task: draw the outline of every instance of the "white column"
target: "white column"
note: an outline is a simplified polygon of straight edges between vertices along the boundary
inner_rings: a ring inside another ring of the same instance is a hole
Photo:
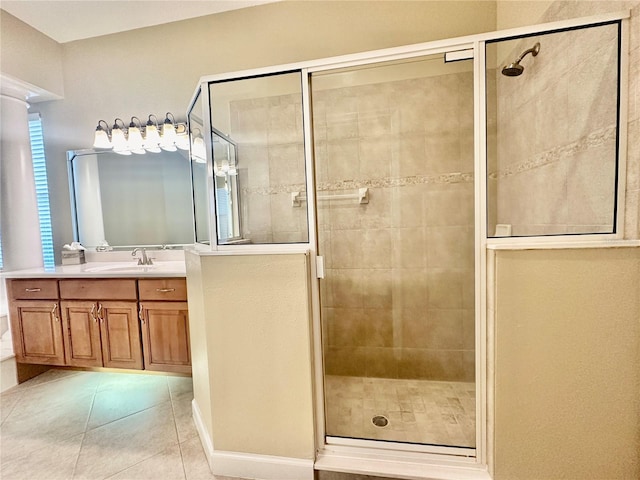
[[[104,229],[103,212],[101,198],[100,181],[97,154],[75,157],[73,171],[76,194],[76,213],[78,220],[78,235],[80,243],[88,247],[100,245],[106,240]]]
[[[33,167],[28,126],[28,106],[26,100],[3,94],[0,97],[0,217],[4,270],[8,271],[43,266],[43,260]]]

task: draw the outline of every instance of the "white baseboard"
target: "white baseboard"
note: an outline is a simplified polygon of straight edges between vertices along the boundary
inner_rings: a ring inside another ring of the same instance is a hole
[[[210,465],[212,473],[216,475],[264,480],[314,480],[314,463],[312,459],[302,459],[253,454],[240,453],[236,452],[214,451]]]
[[[303,459],[244,453],[223,451],[215,451],[211,438],[202,420],[198,405],[194,399],[192,403],[193,417],[211,472],[215,475],[264,480],[314,480],[314,459]]]
[[[195,398],[192,401],[192,410],[193,418],[197,432],[198,432],[205,455],[207,459],[207,463],[211,466],[212,462],[212,456],[214,451],[211,436],[207,430],[202,420],[202,416],[199,408]]]

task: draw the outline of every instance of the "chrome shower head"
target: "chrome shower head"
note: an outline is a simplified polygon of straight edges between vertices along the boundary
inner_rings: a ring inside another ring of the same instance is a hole
[[[524,67],[519,64],[520,63],[515,62],[505,66],[502,70],[502,74],[506,76],[518,76],[522,74],[524,70]]]
[[[539,53],[540,49],[540,44],[538,41],[534,46],[528,49],[521,54],[516,61],[506,66],[502,70],[502,74],[506,76],[518,76],[522,74],[524,70],[524,67],[520,63],[527,54],[531,53],[535,57]]]

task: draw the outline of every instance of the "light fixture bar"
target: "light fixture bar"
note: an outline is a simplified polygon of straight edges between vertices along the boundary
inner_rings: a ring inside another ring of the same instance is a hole
[[[132,116],[128,128],[121,118],[116,118],[112,127],[104,120],[99,121],[95,131],[93,147],[97,149],[111,149],[116,153],[127,155],[132,153],[141,154],[148,152],[158,153],[163,149],[168,151],[185,150],[189,149],[188,129],[185,123],[176,122],[175,118],[171,112],[167,112],[162,125],[158,125],[158,119],[154,114],[150,114],[145,126],[137,116]]]

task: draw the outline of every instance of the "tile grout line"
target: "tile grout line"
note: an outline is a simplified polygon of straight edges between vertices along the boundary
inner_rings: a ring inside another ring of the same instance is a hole
[[[72,480],[75,476],[79,460],[81,455],[85,440],[88,429],[89,422],[92,414],[100,382],[99,382],[94,389],[93,396],[90,409],[89,410],[85,424],[83,435],[82,439],[80,443],[80,447],[77,454],[72,473]]]
[[[128,466],[100,480],[107,480],[116,476],[122,473],[123,472],[152,459],[159,456],[163,454],[167,449],[165,449],[149,457],[143,459],[138,462]],[[170,479],[173,480],[175,479]]]
[[[87,421],[80,450],[81,452],[86,435],[89,431],[93,431],[116,422],[130,417],[167,403],[167,402],[162,402],[144,409],[140,410],[98,426],[89,430],[87,430],[88,425],[98,391],[99,385],[97,385],[89,415]],[[163,453],[162,451],[143,459],[138,462],[128,466],[125,468],[106,477],[101,480],[106,480],[115,476],[129,469]],[[174,418],[174,428],[175,426],[175,416],[173,410],[173,406],[171,398],[171,390],[165,375],[165,380],[170,399],[167,401],[171,402],[172,410],[172,415]],[[79,452],[74,469],[72,478],[76,477],[75,476],[78,461],[81,453]],[[179,447],[179,438],[177,444]],[[177,436],[177,428],[176,430],[176,438]],[[182,462],[182,455],[181,460]]]
[[[182,469],[184,476],[185,480],[187,480],[187,475],[184,460],[181,442],[180,441],[180,436],[177,427],[176,416],[174,404],[174,396],[169,383],[168,377],[165,377],[167,382],[167,386],[169,391],[174,427],[176,434],[177,443],[181,461]]]
[[[6,416],[2,422],[0,422],[0,428],[7,421],[20,401],[24,395],[24,392],[20,392],[20,394],[18,398],[11,407],[8,414]],[[0,399],[0,404],[2,401],[0,397]],[[0,407],[1,409],[1,404]]]
[[[169,393],[169,400],[158,403],[155,404],[142,409],[112,420],[87,430],[88,431],[92,431],[106,426],[116,422],[146,411],[172,401],[171,398],[171,392],[169,387],[167,383],[167,389]],[[98,391],[99,385],[96,388],[95,396],[99,393]],[[93,403],[92,406],[93,409]]]

